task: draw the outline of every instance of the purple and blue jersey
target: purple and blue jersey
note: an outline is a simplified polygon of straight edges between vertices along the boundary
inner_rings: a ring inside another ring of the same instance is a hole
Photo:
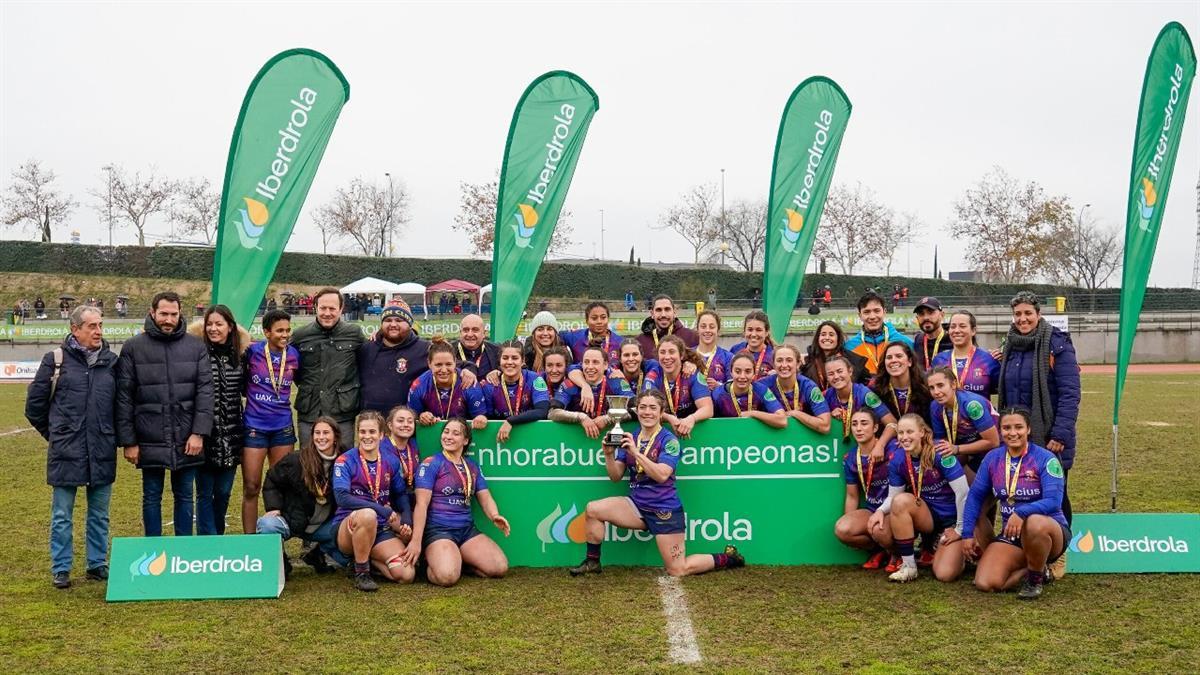
[[[293,381],[299,367],[299,354],[295,347],[288,345],[285,354],[271,351],[270,370],[268,366],[266,350],[267,344],[265,340],[252,344],[247,351],[246,362],[247,368],[246,403],[244,421],[246,426],[261,431],[274,431],[290,428],[292,424],[292,412],[290,398]]]
[[[488,490],[486,479],[477,463],[464,456],[461,463],[456,464],[447,458],[444,453],[440,452],[428,458],[420,465],[415,482],[415,489],[431,490],[432,494],[427,516],[426,524],[446,528],[459,528],[471,525],[473,521],[471,506],[466,497],[465,488],[466,472],[470,471],[471,492],[472,496]]]
[[[573,356],[573,362],[577,364],[582,362],[583,355],[593,338],[589,328],[584,328],[570,331],[559,332],[559,338],[569,349]],[[600,347],[605,352],[610,368],[620,369],[620,350],[623,338],[610,327],[608,335],[600,341]]]
[[[369,508],[375,511],[379,528],[384,528],[393,511],[399,512],[402,523],[412,524],[411,504],[407,494],[406,483],[398,456],[393,452],[388,453],[380,452],[376,461],[366,461],[357,448],[352,448],[334,460],[332,485],[337,508],[333,521],[335,531],[345,518],[358,509]]]
[[[460,378],[455,378],[451,387],[442,388],[435,385],[432,371],[426,371],[414,382],[409,392],[408,405],[417,417],[424,411],[431,412],[437,419],[444,420],[456,417],[473,418],[479,415],[486,415],[489,409],[483,393],[479,386],[464,387]]]
[[[630,498],[636,507],[642,511],[669,512],[682,509],[682,505],[677,493],[675,483],[675,470],[680,458],[680,445],[678,440],[671,432],[661,427],[659,431],[653,438],[642,442],[638,450],[652,461],[670,466],[672,470],[670,477],[665,481],[660,483],[638,468],[637,461],[632,461],[624,448],[618,448],[614,454],[614,460],[625,463],[630,479]],[[640,428],[634,428],[630,432],[635,439],[635,443],[639,443]]]
[[[757,410],[772,413],[782,410],[782,405],[779,400],[769,388],[761,381],[752,381],[749,392],[734,396],[731,392],[733,382],[727,382],[711,391],[715,417],[739,417],[741,413],[750,410]]]
[[[380,454],[391,454],[397,456],[403,476],[410,492],[410,498],[417,467],[421,461],[419,451],[415,435],[401,448],[397,448],[390,436],[384,436],[380,443]]]
[[[817,384],[807,377],[797,374],[796,379],[796,386],[785,391],[780,388],[777,375],[770,375],[763,379],[762,383],[776,395],[786,411],[801,409],[809,415],[817,416],[830,413],[829,405]]]
[[[615,375],[607,375],[598,383],[590,386],[597,408],[593,413],[593,417],[608,411],[607,401],[601,406],[600,396],[602,387],[606,400],[609,395],[631,396],[635,395],[625,378]],[[580,412],[580,388],[565,379],[555,395],[555,401],[564,408],[573,412]]]
[[[957,406],[957,414],[936,401],[929,406],[930,425],[933,429],[933,441],[947,440],[956,445],[978,441],[982,433],[996,426],[1000,418],[991,402],[980,395],[959,389],[953,393]],[[954,427],[952,434],[949,427]]]
[[[860,501],[868,511],[874,513],[887,498],[889,479],[889,466],[895,454],[904,452],[892,438],[884,449],[884,461],[873,465],[868,456],[860,455],[857,449],[851,451],[846,454],[843,465],[845,484],[850,485],[858,485],[860,493]],[[868,484],[866,490],[862,489],[864,484]]]
[[[647,376],[647,385],[644,390],[655,388],[663,392],[668,400],[668,406],[665,412],[680,416],[687,416],[696,411],[698,399],[711,398],[710,390],[702,374],[698,370],[690,377],[684,377],[681,370],[676,379],[669,379],[666,375],[661,366],[655,363],[656,371],[653,378]]]
[[[731,355],[735,356],[744,351],[748,353],[755,361],[756,368],[755,377],[755,381],[767,377],[774,368],[773,359],[774,353],[774,349],[770,344],[764,343],[762,350],[758,352],[749,351],[748,344],[744,341],[736,344],[730,349]]]
[[[934,516],[940,520],[955,519],[957,515],[957,507],[954,490],[949,483],[966,475],[956,457],[952,455],[943,456],[935,451],[931,467],[922,471],[920,457],[911,457],[902,449],[894,454],[888,465],[888,475],[889,485],[904,488],[926,502]],[[916,485],[920,486],[918,495]]]
[[[846,403],[841,402],[836,391],[833,387],[829,387],[824,394],[826,402],[834,418],[842,419],[847,408],[852,411],[867,408],[871,409],[880,420],[891,413],[890,409],[885,405],[876,393],[860,383],[853,383],[851,397]],[[848,419],[844,420],[846,435],[849,431]]]
[[[973,348],[969,358],[954,358],[951,351],[939,352],[934,358],[932,363],[933,367],[942,366],[949,366],[956,373],[960,389],[988,398],[997,391],[1001,367],[1000,363],[985,349]]]
[[[969,493],[964,512],[963,538],[974,537],[975,523],[988,498],[994,496],[1000,508],[1002,529],[1013,512],[1025,520],[1032,515],[1046,515],[1065,528],[1068,524],[1061,507],[1065,483],[1063,467],[1055,454],[1045,448],[1031,443],[1023,455],[1014,459],[1003,446],[990,451],[984,458]],[[1009,482],[1016,480],[1011,493]]]
[[[497,385],[485,382],[482,386],[482,391],[488,407],[488,414],[495,419],[504,419],[531,409],[540,403],[549,403],[550,399],[546,382],[540,375],[530,370],[522,370],[519,382],[509,383],[501,376],[503,384]]]
[[[726,349],[718,346],[712,354],[708,355],[701,354],[701,357],[705,362],[707,370],[706,376],[720,383],[726,382],[730,376],[730,367],[733,356],[733,353]]]

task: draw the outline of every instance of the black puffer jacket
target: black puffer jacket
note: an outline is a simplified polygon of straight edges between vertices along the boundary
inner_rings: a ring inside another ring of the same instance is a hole
[[[222,469],[232,468],[240,464],[244,442],[244,425],[242,399],[245,388],[245,368],[243,360],[245,349],[250,343],[250,337],[247,331],[239,326],[236,333],[229,336],[223,345],[210,344],[204,337],[204,326],[202,320],[196,320],[188,328],[188,333],[204,341],[208,349],[213,380],[214,414],[213,431],[204,439],[204,453],[207,466]]]
[[[182,321],[171,334],[164,333],[147,315],[143,332],[124,343],[116,368],[117,384],[116,426],[118,446],[139,445],[138,467],[175,470],[204,464],[203,455],[189,456],[184,453],[189,434],[209,435],[213,426],[213,389],[211,368],[207,349],[202,341],[188,334]]]
[[[316,508],[316,498],[308,489],[304,481],[299,452],[289,454],[272,466],[267,473],[263,484],[262,495],[266,511],[278,510],[287,523],[292,534],[298,536],[304,533]],[[329,473],[326,477],[328,488],[325,498],[335,507],[330,511],[330,518],[337,512],[332,487],[332,462]]]

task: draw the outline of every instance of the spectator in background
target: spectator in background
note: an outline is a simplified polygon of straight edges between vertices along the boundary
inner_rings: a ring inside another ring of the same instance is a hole
[[[936,298],[927,296],[920,299],[914,311],[920,330],[913,338],[913,348],[916,355],[918,365],[924,370],[929,370],[935,357],[940,353],[952,349],[953,345],[947,334],[948,324],[943,324],[944,314],[940,301]]]
[[[203,463],[203,438],[213,431],[213,391],[211,367],[207,349],[202,341],[187,333],[182,319],[180,298],[174,291],[155,294],[142,332],[124,343],[116,366],[117,396],[115,429],[119,445],[124,446],[124,458],[142,471],[143,499],[142,513],[145,536],[162,535],[161,501],[167,470],[170,474],[174,504],[173,521],[176,535],[191,535],[194,512],[193,497],[196,471]]]
[[[34,305],[35,313],[37,320],[45,320],[47,317],[45,313],[45,309],[46,305],[41,296],[38,296],[35,300]]]
[[[385,415],[397,406],[406,404],[412,383],[423,373],[428,370],[427,354],[429,345],[428,341],[420,339],[410,307],[403,300],[396,300],[383,309],[380,329],[360,348],[357,358],[357,366],[362,389],[362,409],[373,410]]]
[[[60,319],[65,320],[69,319],[70,306],[70,302],[66,297],[62,297],[59,304],[60,314]]]
[[[328,416],[338,421],[342,447],[354,440],[354,419],[360,408],[360,383],[357,366],[357,353],[365,340],[359,327],[342,319],[343,297],[337,289],[327,287],[318,291],[314,297],[317,319],[293,332],[291,342],[300,354],[300,367],[296,381],[297,391],[294,405],[299,423],[299,442],[302,447],[310,442],[313,423],[321,416]]]
[[[822,297],[822,301],[826,308],[830,307],[832,302],[832,296],[831,287],[828,285],[826,285],[823,290]]]
[[[118,318],[126,318],[127,314],[127,302],[124,298],[118,297],[115,302],[115,305]]]
[[[625,305],[627,311],[636,311],[636,306],[635,297],[632,289],[628,289],[625,295]]]
[[[709,287],[706,298],[707,302],[706,308],[712,309],[716,310],[717,300],[717,290],[713,287]]]
[[[448,298],[446,293],[441,293],[439,297],[438,306],[438,314],[443,315],[447,314],[449,306]]]
[[[26,420],[49,442],[47,465],[47,482],[52,488],[50,543],[52,584],[59,589],[69,588],[73,558],[73,510],[78,487],[85,486],[87,497],[86,543],[86,578],[103,581],[108,579],[109,504],[116,473],[116,440],[114,432],[116,382],[113,365],[117,359],[102,336],[102,317],[94,308],[79,307],[70,316],[70,333],[60,347],[45,354],[33,381],[28,387],[25,411]]]

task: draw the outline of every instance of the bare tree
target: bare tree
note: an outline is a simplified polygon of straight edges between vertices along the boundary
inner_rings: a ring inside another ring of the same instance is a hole
[[[682,237],[694,248],[694,263],[699,263],[706,253],[719,239],[720,231],[717,215],[719,210],[718,193],[714,184],[702,184],[694,187],[679,197],[676,203],[659,216],[659,225],[656,229],[673,231]]]
[[[876,240],[882,232],[891,231],[894,226],[894,215],[892,210],[876,200],[873,191],[858,182],[852,190],[844,185],[833,185],[827,198],[814,247],[817,256],[837,263],[843,274],[852,274],[856,265],[879,256],[880,246]]]
[[[467,234],[474,254],[488,256],[492,255],[495,230],[495,222],[498,194],[498,178],[484,183],[474,183],[460,182],[460,200],[459,211],[451,228]],[[549,244],[548,253],[558,254],[564,252],[575,243],[572,238],[574,229],[570,222],[571,212],[564,209],[560,213]]]
[[[141,172],[135,172],[130,177],[120,165],[105,166],[107,182],[99,188],[88,192],[98,200],[94,208],[102,214],[116,212],[114,220],[122,220],[133,226],[137,232],[139,246],[145,246],[145,231],[148,220],[154,215],[167,210],[178,187],[176,183],[167,179],[158,177],[152,168],[147,177],[143,178]]]
[[[973,242],[965,252],[966,259],[991,280],[1014,283],[1030,280],[1040,275],[1052,277],[1055,273],[1055,252],[1062,228],[1070,226],[1073,216],[1072,208],[1065,196],[1048,197],[1038,183],[1031,181],[1023,185],[999,167],[995,167],[954,204],[956,219],[950,226],[950,232],[955,237]]]
[[[908,212],[902,213],[897,216],[890,209],[886,209],[874,231],[874,249],[872,257],[884,266],[886,276],[891,276],[891,269],[901,248],[913,242],[925,228],[916,214]]]
[[[355,248],[367,256],[382,257],[390,255],[394,238],[408,221],[410,197],[403,182],[393,180],[389,175],[387,185],[379,185],[361,178],[354,178],[346,188],[339,188],[331,200],[317,209],[313,217],[322,233],[324,248],[334,237],[346,237],[354,242]]]
[[[1084,220],[1081,216],[1071,227],[1061,228],[1059,232],[1059,245],[1054,253],[1058,263],[1056,269],[1058,278],[1086,288],[1093,292],[1094,305],[1094,291],[1106,283],[1121,266],[1123,253],[1123,240],[1118,230],[1101,227],[1095,218]]]
[[[762,270],[765,255],[767,206],[765,200],[750,201],[744,200],[737,200],[730,203],[726,210],[724,231],[726,242],[729,246],[728,254],[741,269],[752,272]]]
[[[204,236],[206,243],[213,244],[219,228],[220,194],[213,189],[208,179],[196,179],[192,178],[180,183],[170,206],[168,216],[171,221],[180,226],[180,232],[187,234],[196,233]]]
[[[51,242],[51,226],[64,223],[78,203],[50,186],[57,177],[52,170],[43,169],[39,160],[29,159],[11,173],[11,182],[2,199],[4,209],[3,223],[10,226],[21,224],[27,227],[31,225],[39,232],[42,242]]]

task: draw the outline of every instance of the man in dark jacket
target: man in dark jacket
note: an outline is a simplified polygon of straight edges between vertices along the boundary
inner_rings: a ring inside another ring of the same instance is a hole
[[[362,390],[363,410],[376,410],[386,416],[393,407],[406,403],[411,385],[421,374],[428,370],[428,341],[420,339],[417,331],[413,328],[414,318],[408,305],[401,301],[389,305],[383,309],[380,329],[371,340],[367,340],[358,353],[358,369]]]
[[[195,477],[197,469],[203,464],[203,437],[211,432],[213,424],[213,385],[208,353],[203,341],[187,333],[181,313],[181,299],[173,291],[155,294],[142,333],[125,342],[116,365],[117,390],[116,429],[118,444],[124,447],[124,457],[142,470],[143,497],[142,516],[146,536],[162,535],[161,499],[167,470],[170,474],[174,504],[173,519],[175,535],[191,535],[193,530]]]
[[[360,409],[360,382],[357,364],[357,354],[364,342],[362,331],[358,326],[342,320],[342,294],[335,288],[323,288],[314,297],[317,320],[293,332],[291,343],[300,353],[299,375],[295,381],[297,388],[295,407],[299,423],[299,440],[301,447],[310,441],[313,423],[322,415],[338,420],[343,450],[354,445],[354,419]]]
[[[914,309],[914,314],[920,330],[913,338],[913,348],[918,364],[924,370],[929,371],[933,359],[938,353],[951,350],[953,346],[948,335],[948,324],[943,323],[944,313],[942,306],[937,298],[927,296],[920,299]]]
[[[116,443],[114,421],[116,383],[113,367],[116,357],[102,337],[102,316],[95,307],[79,306],[70,315],[70,333],[61,347],[45,354],[32,383],[28,386],[25,414],[28,421],[49,443],[47,463],[47,482],[53,489],[50,534],[52,585],[63,590],[71,585],[69,574],[73,563],[73,511],[78,486],[85,486],[87,497],[86,545],[88,579],[107,580],[108,574],[109,504],[116,473]]]
[[[453,342],[457,367],[481,379],[494,370],[499,370],[499,345],[485,340],[485,328],[483,318],[476,314],[468,314],[460,320],[460,338]]]
[[[698,337],[695,332],[687,328],[678,320],[675,307],[671,298],[663,293],[652,298],[651,315],[642,322],[641,333],[637,337],[645,359],[657,359],[657,343],[664,337],[672,334],[683,340],[688,347],[695,348],[698,343]]]

